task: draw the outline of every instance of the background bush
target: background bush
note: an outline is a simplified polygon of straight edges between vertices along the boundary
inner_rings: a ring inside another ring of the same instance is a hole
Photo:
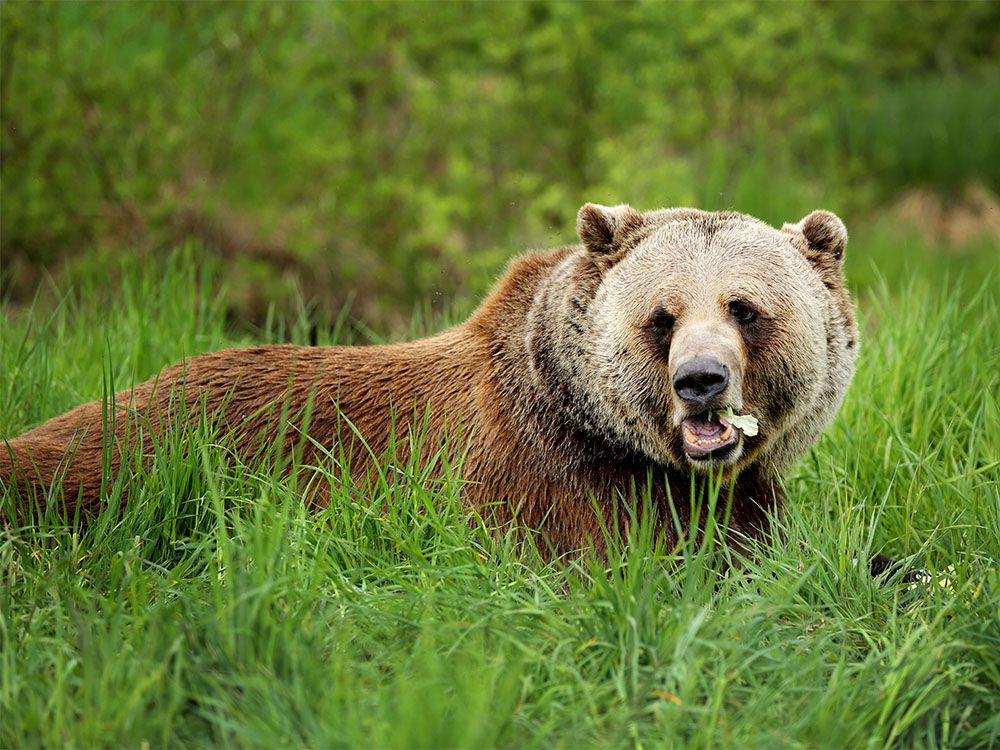
[[[931,187],[952,201],[968,183],[1000,189],[997,123],[1000,119],[1000,5],[991,2],[929,3],[495,3],[9,2],[2,6],[0,242],[3,292],[15,304],[31,299],[45,273],[104,266],[94,259],[123,252],[154,255],[190,236],[227,261],[230,315],[260,325],[270,301],[286,300],[294,286],[333,311],[352,298],[355,315],[400,330],[419,300],[468,306],[512,253],[572,240],[575,209],[586,199],[644,207],[683,204],[744,210],[776,223],[796,219],[819,205],[843,212],[853,230],[913,186]]]

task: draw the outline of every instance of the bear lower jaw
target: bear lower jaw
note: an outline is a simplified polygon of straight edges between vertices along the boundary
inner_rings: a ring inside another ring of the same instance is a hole
[[[727,447],[715,450],[702,457],[696,457],[684,452],[688,470],[696,474],[706,474],[721,470],[728,476],[731,472],[734,477],[744,468],[744,454],[740,442]]]

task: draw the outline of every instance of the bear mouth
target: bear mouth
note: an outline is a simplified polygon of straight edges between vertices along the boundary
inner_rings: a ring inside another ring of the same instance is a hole
[[[684,419],[681,424],[685,452],[689,458],[699,460],[722,458],[732,450],[739,440],[739,431],[718,413],[707,412],[702,414]]]

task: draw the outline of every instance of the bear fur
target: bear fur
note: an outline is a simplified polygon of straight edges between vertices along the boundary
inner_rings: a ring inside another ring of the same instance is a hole
[[[118,474],[123,446],[147,445],[176,426],[178,415],[212,413],[244,458],[253,459],[267,443],[300,441],[306,466],[347,451],[353,480],[361,483],[393,439],[418,422],[429,457],[447,434],[461,434],[463,498],[495,519],[541,530],[558,553],[600,543],[602,526],[628,523],[622,500],[647,488],[659,528],[676,540],[676,520],[688,527],[691,475],[718,468],[733,484],[729,537],[760,537],[781,501],[780,472],[814,443],[837,409],[853,374],[859,336],[841,269],[847,233],[839,218],[821,210],[778,230],[750,216],[682,208],[641,213],[627,206],[584,205],[578,213],[579,244],[515,259],[494,289],[468,320],[431,338],[384,346],[340,347],[269,346],[226,350],[190,358],[148,381],[116,395],[115,439],[106,458],[101,401],[83,405],[0,445],[0,483],[17,485],[25,496],[61,481],[67,504],[89,514],[100,509],[105,465]],[[706,407],[756,416],[760,430],[707,457],[694,455],[686,424]],[[710,357],[728,372],[728,385],[709,402],[693,406],[677,395],[676,378],[683,363]],[[322,489],[307,494],[309,503],[325,503]]]

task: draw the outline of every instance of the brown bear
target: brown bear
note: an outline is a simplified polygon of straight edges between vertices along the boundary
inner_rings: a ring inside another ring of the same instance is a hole
[[[121,448],[170,430],[178,413],[209,409],[245,457],[255,456],[263,443],[304,435],[302,465],[315,464],[350,443],[352,476],[361,483],[392,438],[419,421],[429,455],[449,430],[462,433],[464,498],[503,522],[516,513],[519,524],[540,530],[558,552],[600,543],[602,524],[626,523],[621,499],[634,498],[637,487],[651,493],[648,507],[668,538],[688,524],[691,475],[717,468],[734,490],[728,531],[732,538],[761,536],[768,512],[780,506],[780,472],[814,443],[837,409],[853,374],[859,336],[841,268],[848,233],[833,213],[818,210],[779,231],[748,215],[677,208],[641,213],[628,206],[586,205],[578,212],[579,245],[526,255],[512,262],[503,278],[467,321],[430,338],[385,346],[341,347],[273,346],[228,350],[193,357],[116,396],[119,414],[107,463],[101,402],[88,403],[6,442],[0,453],[0,479],[30,494],[61,479],[66,502],[90,513],[100,509],[105,466],[120,472]],[[737,416],[756,418],[757,430],[737,427]],[[323,503],[323,492],[309,493],[309,501]]]

